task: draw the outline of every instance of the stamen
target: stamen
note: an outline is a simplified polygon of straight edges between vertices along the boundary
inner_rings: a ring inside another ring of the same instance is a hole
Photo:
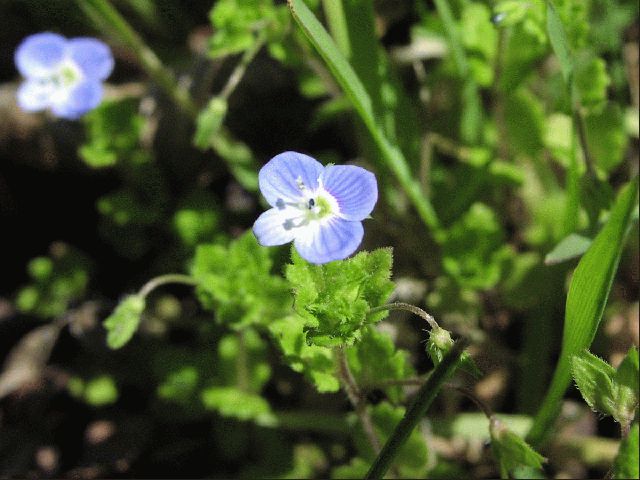
[[[308,202],[308,209],[311,210],[312,210],[315,205],[315,201],[312,197]]]

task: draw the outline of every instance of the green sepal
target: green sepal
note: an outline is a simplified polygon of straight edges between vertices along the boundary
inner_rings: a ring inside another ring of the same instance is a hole
[[[587,351],[572,357],[572,375],[585,401],[593,410],[605,415],[612,416],[615,420],[623,425],[629,425],[633,418],[638,404],[638,352],[633,346],[617,370],[603,360]]]
[[[137,295],[129,295],[121,301],[111,315],[104,320],[103,325],[107,332],[107,345],[113,349],[118,349],[128,343],[138,329],[146,303],[144,297]]]
[[[623,425],[629,425],[633,419],[639,400],[639,374],[639,362],[638,349],[633,345],[617,369],[613,378],[614,384],[617,388],[616,409],[616,415],[613,416]]]
[[[434,365],[437,366],[452,347],[454,343],[450,332],[440,327],[430,330],[426,349]],[[460,365],[461,369],[476,379],[480,379],[483,375],[482,371],[478,368],[473,359],[466,350],[461,356]]]

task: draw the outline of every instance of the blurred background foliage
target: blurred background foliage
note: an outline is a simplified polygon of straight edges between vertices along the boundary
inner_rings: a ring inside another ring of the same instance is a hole
[[[638,3],[630,0],[554,0],[572,70],[548,31],[547,6],[540,0],[341,1],[348,23],[341,25],[332,0],[306,2],[325,25],[369,93],[378,127],[400,150],[424,196],[430,198],[441,225],[428,231],[326,64],[296,25],[286,3],[269,0],[113,0],[115,6],[191,97],[196,109],[190,112],[149,75],[136,53],[101,21],[93,2],[8,0],[0,3],[0,266],[0,362],[0,476],[74,477],[146,476],[282,478],[363,476],[375,455],[340,386],[333,346],[350,344],[346,361],[368,400],[374,428],[382,441],[390,435],[413,391],[410,383],[432,368],[421,320],[403,312],[367,317],[366,311],[391,299],[422,306],[445,328],[474,340],[470,352],[484,374],[478,382],[463,381],[519,435],[525,435],[547,389],[559,353],[569,275],[604,223],[619,188],[638,174]],[[365,223],[364,249],[375,250],[333,270],[313,270],[286,248],[264,250],[247,230],[264,207],[257,188],[257,171],[269,158],[285,150],[304,151],[324,162],[355,162],[376,172],[381,195],[372,219]],[[98,36],[110,43],[117,61],[103,104],[77,123],[18,112],[14,99],[17,81],[12,52],[24,36],[39,31]],[[512,434],[486,421],[466,398],[446,388],[419,429],[415,430],[400,455],[394,474],[401,477],[494,477],[506,471],[526,479],[540,461],[533,453],[515,464],[506,454]],[[620,435],[612,418],[598,419],[573,387],[565,398],[553,443],[541,452],[548,458],[547,476],[603,476],[615,459]],[[593,352],[617,367],[638,338],[638,206]],[[154,275],[185,271],[199,286],[168,285],[141,299],[138,289]],[[101,324],[124,298],[110,324]],[[491,435],[495,458],[485,446]]]

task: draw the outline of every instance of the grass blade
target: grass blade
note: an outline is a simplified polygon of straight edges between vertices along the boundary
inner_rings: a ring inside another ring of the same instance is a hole
[[[598,329],[624,245],[624,241],[637,203],[638,187],[637,177],[623,189],[611,211],[609,219],[580,261],[574,273],[569,289],[566,305],[562,348],[560,357],[549,389],[528,436],[528,441],[535,445],[543,441],[549,432],[560,410],[562,398],[571,380],[571,357],[589,347]]]
[[[376,120],[372,100],[356,73],[340,51],[334,41],[314,15],[305,4],[303,0],[289,0],[289,6],[294,18],[330,69],[333,75],[360,117],[380,151],[383,161],[395,176],[403,189],[410,199],[424,223],[432,232],[435,239],[441,238],[441,228],[439,220],[430,202],[424,194],[410,169],[402,152],[389,141],[382,127]]]

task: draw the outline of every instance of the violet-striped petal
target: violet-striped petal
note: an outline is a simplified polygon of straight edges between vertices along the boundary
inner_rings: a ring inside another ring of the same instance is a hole
[[[364,231],[361,221],[347,221],[336,217],[319,222],[313,222],[297,236],[294,242],[295,247],[303,259],[315,264],[321,264],[336,260],[344,259],[355,251],[362,241]]]
[[[272,158],[259,172],[259,186],[262,193],[270,205],[275,207],[284,202],[298,202],[304,198],[301,187],[314,191],[318,186],[318,180],[324,168],[321,164],[311,157],[297,152],[285,152]]]
[[[340,216],[346,220],[359,221],[364,219],[372,212],[378,197],[377,182],[374,174],[358,166],[344,165],[326,166],[321,178],[324,188],[337,200],[340,210]]]
[[[294,219],[300,215],[297,210],[288,207],[283,209],[275,208],[269,209],[260,215],[253,225],[253,231],[260,244],[264,246],[273,246],[280,245],[293,241],[297,229],[293,228]]]

